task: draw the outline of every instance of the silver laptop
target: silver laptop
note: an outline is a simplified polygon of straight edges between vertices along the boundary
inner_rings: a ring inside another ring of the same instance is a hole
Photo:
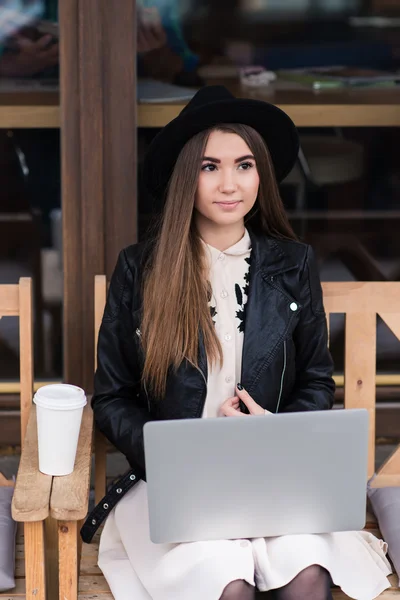
[[[155,543],[187,542],[218,539],[232,539],[276,536],[288,534],[317,533],[361,529],[365,526],[368,441],[368,412],[362,409],[339,410],[228,418],[192,419],[148,422],[144,428],[144,437],[151,540]]]

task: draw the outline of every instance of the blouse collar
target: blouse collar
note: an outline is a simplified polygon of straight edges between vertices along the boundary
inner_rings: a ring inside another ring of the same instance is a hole
[[[220,258],[221,255],[240,256],[248,254],[251,249],[251,239],[249,233],[247,229],[245,229],[245,232],[242,238],[237,242],[222,252],[219,250],[208,244],[205,244],[208,249],[211,256],[211,262],[213,263]]]

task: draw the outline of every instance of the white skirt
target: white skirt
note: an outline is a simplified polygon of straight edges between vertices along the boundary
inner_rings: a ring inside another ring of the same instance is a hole
[[[329,572],[335,585],[339,586],[349,597],[359,600],[371,600],[391,586],[387,577],[392,571],[386,556],[387,548],[386,543],[367,532],[343,532],[315,535],[291,535],[272,538],[257,538],[249,540],[227,540],[174,544],[154,544],[150,541],[146,483],[142,480],[123,497],[108,517],[101,537],[98,563],[116,600],[204,600],[218,600],[229,583],[235,580],[243,579],[263,592],[284,586],[303,570],[313,564],[321,565]]]

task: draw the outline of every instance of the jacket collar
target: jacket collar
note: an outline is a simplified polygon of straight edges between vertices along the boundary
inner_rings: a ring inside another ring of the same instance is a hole
[[[289,255],[285,249],[285,242],[268,236],[257,233],[250,229],[249,230],[252,248],[252,261],[257,272],[260,271],[263,276],[277,275],[284,272],[294,269],[298,267],[298,263]]]

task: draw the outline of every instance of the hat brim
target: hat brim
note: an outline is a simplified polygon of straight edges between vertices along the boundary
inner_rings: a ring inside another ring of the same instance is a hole
[[[146,155],[143,167],[143,182],[154,198],[164,194],[177,159],[182,148],[193,136],[200,132],[219,124],[238,123],[252,127],[262,136],[268,148],[273,164],[277,181],[282,181],[294,166],[299,150],[299,142],[297,130],[294,124],[287,114],[274,105],[259,100],[234,98],[221,101],[210,102],[206,105],[182,113],[165,126],[157,135],[152,142]]]

